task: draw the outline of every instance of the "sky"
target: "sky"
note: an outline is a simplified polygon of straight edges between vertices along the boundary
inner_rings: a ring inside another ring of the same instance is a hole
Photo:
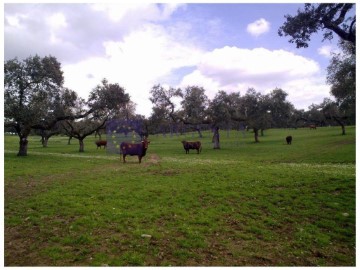
[[[254,4],[236,3],[219,4],[211,3],[162,3],[164,4],[134,2],[130,4],[72,3],[39,3],[35,4],[17,3],[4,3],[4,61],[17,57],[20,60],[36,55],[43,57],[49,55],[55,56],[62,66],[65,81],[64,86],[75,91],[86,100],[90,92],[105,78],[111,83],[117,83],[129,93],[132,101],[136,103],[136,112],[149,117],[152,111],[149,92],[154,85],[160,84],[166,87],[185,88],[192,85],[203,86],[208,97],[212,99],[218,91],[235,92],[245,95],[248,88],[252,88],[265,95],[278,87],[288,93],[287,99],[298,109],[308,109],[309,105],[321,103],[325,97],[330,97],[330,85],[326,84],[326,69],[330,62],[331,52],[337,52],[337,38],[322,42],[322,33],[314,34],[307,49],[297,49],[295,44],[288,43],[289,37],[280,37],[277,30],[285,21],[284,14],[296,15],[298,8],[302,9],[304,4],[296,3],[269,4],[263,3]]]

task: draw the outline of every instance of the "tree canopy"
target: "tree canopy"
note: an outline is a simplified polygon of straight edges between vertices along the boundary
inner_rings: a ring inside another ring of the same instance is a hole
[[[291,36],[289,42],[296,44],[297,48],[308,47],[311,35],[318,32],[318,31],[325,30],[323,36],[324,40],[333,38],[333,33],[335,33],[343,40],[345,40],[355,44],[356,40],[356,16],[350,11],[355,7],[355,3],[342,3],[334,4],[336,3],[328,4],[323,3],[319,4],[305,4],[303,11],[299,9],[297,15],[293,16],[289,15],[285,15],[286,21],[278,30],[278,34],[281,36]]]

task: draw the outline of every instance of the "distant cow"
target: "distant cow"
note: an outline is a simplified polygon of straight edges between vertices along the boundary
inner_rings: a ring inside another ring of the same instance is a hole
[[[97,149],[100,147],[101,150],[101,146],[104,146],[104,150],[105,149],[107,145],[107,141],[105,140],[99,140],[94,143],[97,145]]]
[[[146,153],[148,146],[149,143],[151,142],[146,139],[145,139],[140,143],[136,144],[124,142],[121,143],[120,148],[120,154],[124,155],[123,156],[123,160],[124,164],[126,162],[125,159],[126,155],[134,156],[134,155],[138,156],[139,162],[140,163],[141,163],[141,159],[146,155]]]
[[[310,127],[308,128],[312,129],[316,129],[316,125],[313,124],[308,126]]]
[[[202,148],[201,143],[200,141],[192,142],[182,141],[183,146],[186,152],[186,154],[188,154],[190,149],[194,149],[197,150],[198,155],[201,152]]]
[[[287,144],[290,145],[291,145],[292,141],[292,136],[287,136],[286,139]]]

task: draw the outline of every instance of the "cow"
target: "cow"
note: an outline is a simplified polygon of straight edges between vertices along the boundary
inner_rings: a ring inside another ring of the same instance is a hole
[[[188,154],[190,149],[194,149],[197,150],[198,155],[200,153],[202,149],[201,142],[199,141],[193,142],[181,141],[186,152],[186,154]]]
[[[308,126],[310,127],[308,128],[312,129],[316,129],[316,125],[313,124]]]
[[[286,139],[287,144],[290,145],[291,145],[292,141],[292,136],[287,136]]]
[[[124,142],[121,143],[120,148],[120,154],[124,155],[123,156],[123,163],[127,162],[125,160],[126,155],[135,156],[135,155],[138,156],[139,164],[141,163],[141,159],[146,155],[147,148],[150,143],[146,138],[140,143],[136,144]]]
[[[107,145],[107,141],[105,140],[99,140],[94,143],[97,145],[97,149],[100,147],[101,150],[101,146],[104,146],[104,150],[105,149]]]

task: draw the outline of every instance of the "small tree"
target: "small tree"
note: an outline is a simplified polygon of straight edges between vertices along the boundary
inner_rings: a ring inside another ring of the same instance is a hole
[[[258,143],[259,141],[258,136],[259,138],[259,131],[266,128],[270,127],[271,123],[271,114],[269,102],[265,95],[263,96],[252,88],[249,88],[245,96],[242,97],[242,104],[240,108],[242,114],[246,120],[247,125],[253,129],[255,142]]]
[[[182,109],[182,116],[183,122],[193,125],[198,132],[200,138],[202,138],[202,134],[201,131],[200,126],[206,118],[207,114],[207,109],[209,102],[208,98],[205,94],[205,89],[201,87],[195,86],[188,86],[184,91],[182,95],[184,99],[181,101]]]

